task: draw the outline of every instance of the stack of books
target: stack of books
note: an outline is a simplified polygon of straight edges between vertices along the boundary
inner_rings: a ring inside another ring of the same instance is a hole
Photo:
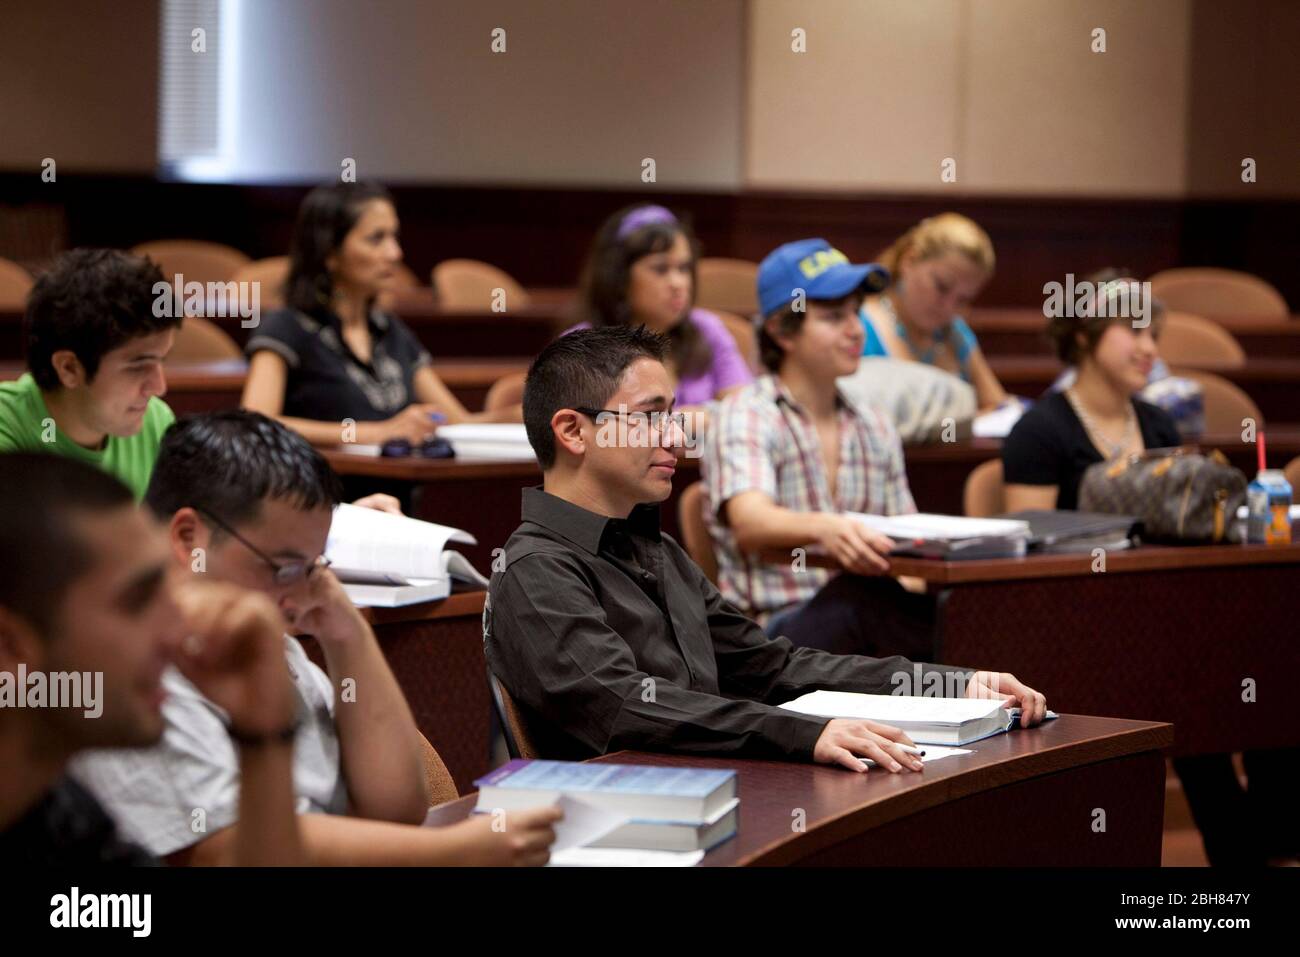
[[[703,852],[732,837],[737,831],[739,802],[734,770],[682,768],[562,761],[515,759],[474,782],[479,790],[475,813],[491,813],[552,805],[563,799],[595,807],[616,815],[621,822],[598,838],[582,845],[587,848],[618,848],[650,851]]]

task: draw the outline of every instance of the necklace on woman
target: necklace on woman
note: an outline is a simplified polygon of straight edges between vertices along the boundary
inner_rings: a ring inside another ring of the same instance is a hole
[[[1085,429],[1094,440],[1099,440],[1108,451],[1103,456],[1108,461],[1119,456],[1128,445],[1133,434],[1136,423],[1136,418],[1131,401],[1126,403],[1126,419],[1123,431],[1118,442],[1113,442],[1100,430],[1092,416],[1087,412],[1072,386],[1064,392],[1066,397]]]
[[[917,361],[926,364],[936,364],[936,353],[942,344],[942,337],[938,335],[933,336],[930,346],[923,352],[917,349],[910,336],[908,329],[898,315],[891,298],[887,293],[883,293],[880,297],[879,301],[886,315],[887,320],[892,322],[899,338],[912,352]]]

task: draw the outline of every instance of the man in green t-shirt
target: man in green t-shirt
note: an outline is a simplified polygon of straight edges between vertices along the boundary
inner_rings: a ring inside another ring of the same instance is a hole
[[[0,383],[0,451],[49,451],[94,465],[122,480],[140,500],[147,489],[162,436],[175,417],[160,397],[167,391],[162,364],[171,349],[181,317],[155,315],[154,306],[161,288],[171,295],[159,268],[147,259],[116,250],[82,249],[64,253],[36,283],[27,300],[26,323],[28,372],[15,381]]]

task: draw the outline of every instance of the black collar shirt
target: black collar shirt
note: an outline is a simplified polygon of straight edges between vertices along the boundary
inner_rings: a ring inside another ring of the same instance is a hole
[[[506,544],[503,565],[493,575],[484,614],[485,653],[490,667],[527,718],[529,730],[543,757],[577,759],[623,749],[738,755],[809,760],[827,720],[780,709],[775,706],[817,689],[891,694],[902,675],[915,679],[914,664],[900,657],[877,659],[796,648],[786,638],[771,638],[723,598],[675,540],[659,531],[659,506],[639,505],[626,520],[599,515],[535,487],[523,491],[522,523]],[[921,663],[921,673],[959,671]]]

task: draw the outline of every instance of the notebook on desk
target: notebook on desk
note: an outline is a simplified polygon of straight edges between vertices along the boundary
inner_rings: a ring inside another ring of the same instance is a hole
[[[876,531],[891,538],[896,543],[890,555],[942,560],[947,561],[1018,557],[1026,554],[1029,529],[1028,522],[1012,519],[971,518],[927,513],[918,513],[886,516],[861,513],[845,513]]]
[[[1130,547],[1134,534],[1140,533],[1140,521],[1134,516],[1064,510],[1025,510],[1000,516],[999,518],[1024,521],[1029,525],[1029,549],[1047,553],[1088,552],[1097,547],[1113,550]]]

